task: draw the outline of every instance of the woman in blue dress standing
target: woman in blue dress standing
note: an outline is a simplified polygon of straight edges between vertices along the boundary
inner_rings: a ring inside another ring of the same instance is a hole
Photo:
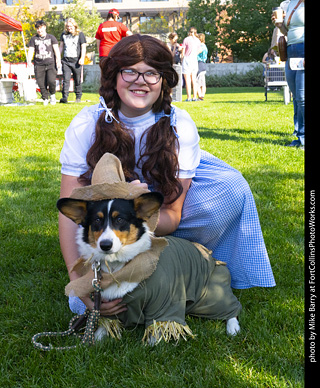
[[[74,118],[66,132],[65,140],[60,159],[62,164],[61,197],[69,197],[73,189],[90,183],[90,178],[95,165],[104,153],[109,152],[114,154],[121,160],[126,179],[131,182],[161,192],[165,197],[155,234],[160,236],[169,234],[203,244],[212,251],[215,258],[226,262],[231,273],[232,287],[241,289],[253,287],[269,287],[276,286],[263,238],[254,200],[248,184],[239,172],[214,156],[200,149],[197,129],[188,112],[171,105],[171,91],[178,81],[178,76],[172,65],[172,54],[165,44],[150,36],[136,34],[124,39],[112,48],[110,55],[100,63],[101,71],[100,104],[85,108]],[[75,237],[77,226],[60,213],[59,228],[61,249],[72,281],[79,276],[70,270],[79,256]],[[126,309],[119,300],[102,302],[101,315],[117,314]],[[85,306],[92,308],[91,298],[70,298],[70,307],[74,312],[83,313]]]

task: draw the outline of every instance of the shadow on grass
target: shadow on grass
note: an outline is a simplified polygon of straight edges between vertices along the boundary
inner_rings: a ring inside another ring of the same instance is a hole
[[[229,129],[231,128],[225,129],[221,128],[217,129],[213,129],[199,126],[198,128],[199,134],[202,139],[213,139],[233,141],[242,142],[246,141],[250,141],[254,143],[262,143],[278,145],[283,146],[289,142],[290,138],[290,134],[286,133],[282,134],[276,131],[269,131],[265,133],[269,135],[274,135],[278,137],[283,135],[283,139],[271,139],[265,135],[265,137],[261,136],[261,131],[248,130],[244,129],[235,128]],[[257,136],[248,137],[247,134],[256,134]],[[230,133],[239,134],[237,135],[231,135]]]

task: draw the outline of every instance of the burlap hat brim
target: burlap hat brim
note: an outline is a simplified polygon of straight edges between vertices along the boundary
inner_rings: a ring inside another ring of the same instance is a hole
[[[69,198],[87,201],[96,201],[121,198],[122,199],[131,200],[137,198],[141,195],[150,191],[137,185],[131,184],[125,181],[125,177],[122,168],[120,160],[114,155],[109,153],[105,153],[98,162],[93,172],[92,179],[92,184],[88,186],[78,187],[73,190]],[[159,211],[152,215],[146,223],[151,231],[154,231],[157,225],[160,213]]]

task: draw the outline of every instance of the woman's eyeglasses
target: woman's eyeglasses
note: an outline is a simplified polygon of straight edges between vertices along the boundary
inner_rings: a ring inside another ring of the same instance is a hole
[[[163,74],[155,71],[149,71],[142,73],[132,69],[122,69],[120,71],[122,79],[126,82],[131,83],[135,82],[140,76],[141,75],[146,83],[152,85],[157,84],[160,80]]]

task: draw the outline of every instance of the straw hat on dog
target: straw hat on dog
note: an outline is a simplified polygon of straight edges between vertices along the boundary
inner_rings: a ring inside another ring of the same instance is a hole
[[[126,182],[121,163],[119,159],[114,155],[110,153],[105,153],[98,162],[92,174],[91,185],[73,189],[70,198],[88,201],[96,201],[110,199],[117,199],[119,198],[129,200],[138,198],[141,194],[148,193],[149,190],[133,184]],[[160,214],[158,210],[147,222],[147,224],[151,232],[153,232],[157,225]]]

